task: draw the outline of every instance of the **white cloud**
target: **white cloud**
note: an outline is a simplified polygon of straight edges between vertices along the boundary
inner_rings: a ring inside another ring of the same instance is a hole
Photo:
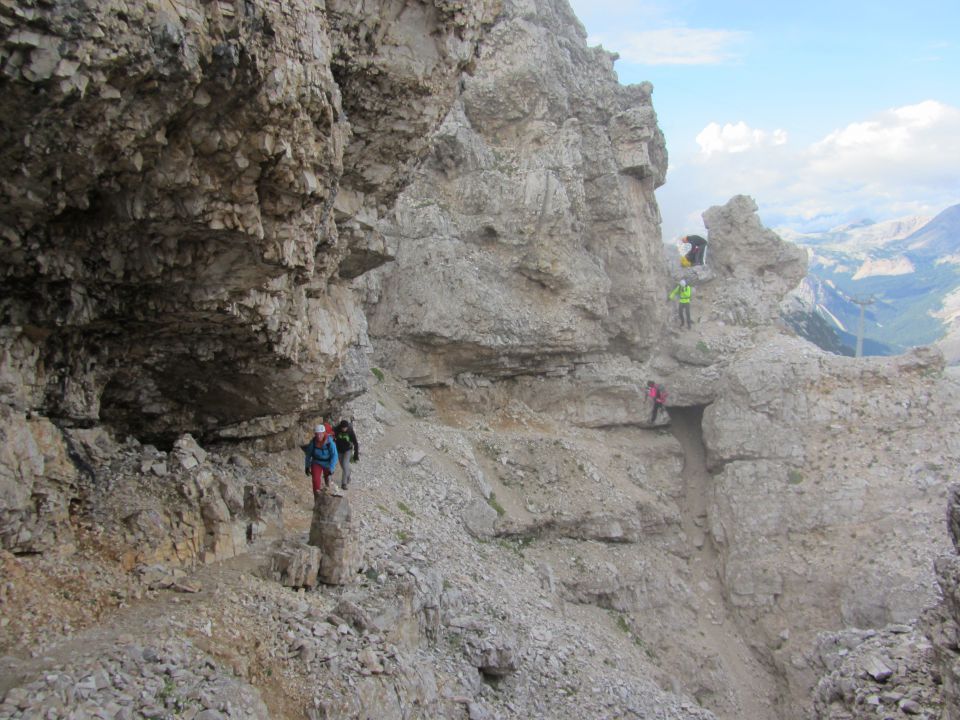
[[[666,235],[682,234],[691,217],[742,192],[756,198],[765,224],[790,226],[798,230],[815,230],[865,218],[880,220],[915,214],[932,214],[960,201],[960,109],[932,100],[895,108],[835,130],[810,146],[794,147],[788,141],[787,131],[755,129],[742,122],[731,124],[710,123],[696,136],[700,151],[685,157],[674,152],[666,185],[658,192]]]
[[[923,180],[922,176],[931,172],[938,175],[944,168],[955,174],[960,160],[960,110],[935,101],[926,101],[918,104],[891,109],[867,121],[854,123],[831,133],[811,147],[809,153],[811,168],[823,175],[842,175],[864,181],[874,181],[878,172],[886,176],[893,175],[891,164],[898,164],[902,173],[914,175],[916,180]],[[946,160],[952,160],[952,167],[945,167]]]
[[[726,124],[722,126],[715,122],[708,124],[696,137],[696,141],[704,155],[721,152],[730,153],[743,152],[755,147],[783,145],[787,142],[787,135],[786,131],[779,129],[769,132],[751,128],[741,121],[735,124]]]
[[[745,41],[748,34],[736,31],[675,27],[655,30],[596,35],[589,38],[588,43],[601,44],[607,49],[618,53],[626,61],[642,65],[715,65],[738,59],[737,47]]]

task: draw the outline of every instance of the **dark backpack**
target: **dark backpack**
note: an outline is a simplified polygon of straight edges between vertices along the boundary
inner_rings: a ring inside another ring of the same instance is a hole
[[[335,429],[334,432],[334,439],[337,444],[346,443],[348,447],[352,447],[352,442],[350,438],[350,428],[346,428],[341,430]]]

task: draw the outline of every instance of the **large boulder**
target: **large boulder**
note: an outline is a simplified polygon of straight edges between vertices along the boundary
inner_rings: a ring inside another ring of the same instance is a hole
[[[773,323],[779,315],[779,304],[805,277],[807,270],[807,255],[804,249],[783,240],[771,230],[763,226],[757,214],[758,206],[752,198],[738,194],[724,205],[711,207],[702,214],[709,240],[709,268],[713,276],[722,281],[722,287],[711,296],[710,315],[731,324],[757,325]]]
[[[35,553],[53,549],[72,549],[73,532],[67,521],[70,504],[80,497],[78,482],[80,473],[69,457],[69,439],[45,418],[29,418],[0,404],[0,546],[18,553]]]
[[[352,523],[352,511],[347,497],[327,494],[318,494],[315,499],[313,514],[309,537],[309,545],[319,548],[321,555],[317,578],[325,584],[342,585],[353,581],[359,569],[361,557],[361,553],[355,528]]]
[[[321,553],[318,548],[300,543],[288,543],[275,551],[271,559],[271,575],[284,586],[294,588],[311,588],[316,585],[321,559]]]

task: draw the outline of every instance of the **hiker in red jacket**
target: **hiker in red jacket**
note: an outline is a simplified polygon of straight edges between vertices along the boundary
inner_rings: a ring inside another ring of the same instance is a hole
[[[647,393],[649,398],[653,401],[653,405],[650,423],[652,425],[656,423],[657,416],[661,408],[663,408],[667,396],[667,392],[662,387],[651,380],[647,384]]]
[[[304,449],[305,457],[305,473],[311,477],[314,495],[319,495],[325,487],[329,488],[332,484],[331,476],[338,463],[338,455],[332,432],[326,424],[322,423],[316,426],[314,436]]]

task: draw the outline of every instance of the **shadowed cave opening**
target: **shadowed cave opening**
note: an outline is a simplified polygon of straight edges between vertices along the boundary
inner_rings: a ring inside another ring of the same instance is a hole
[[[668,406],[667,410],[670,420],[670,428],[671,432],[680,444],[684,454],[684,475],[695,467],[708,475],[706,467],[706,449],[703,441],[702,420],[707,405],[694,405],[690,406]]]

